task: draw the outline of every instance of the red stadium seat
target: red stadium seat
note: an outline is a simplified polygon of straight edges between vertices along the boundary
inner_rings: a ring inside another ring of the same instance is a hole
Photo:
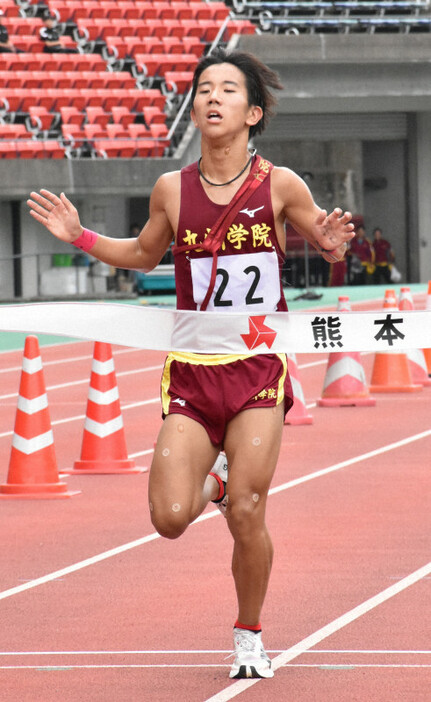
[[[38,131],[43,130],[49,130],[55,118],[55,114],[48,111],[46,107],[40,106],[30,106],[29,111],[30,123],[36,128],[38,128]]]
[[[121,142],[121,140],[109,139],[104,140],[96,140],[94,143],[94,148],[98,155],[107,157],[108,158],[132,158],[136,150],[136,145],[132,140]]]
[[[85,119],[85,113],[73,106],[69,106],[67,107],[63,107],[59,110],[61,118],[62,123],[69,125],[71,124],[76,126],[81,127]]]
[[[164,19],[174,19],[176,16],[174,7],[168,2],[161,0],[153,0],[152,4],[157,13],[157,18]]]
[[[135,100],[134,107],[135,112],[141,112],[145,106],[156,105],[159,109],[163,110],[166,102],[166,97],[161,93],[159,89],[155,88],[148,88],[141,90],[134,90],[133,95]]]
[[[20,71],[12,73],[9,71],[0,68],[0,88],[15,88],[22,87],[22,74],[26,75],[26,71]]]
[[[166,120],[166,114],[160,110],[157,106],[149,106],[147,107],[143,107],[142,112],[145,122],[148,127],[152,124],[165,124]]]
[[[143,158],[147,158],[155,156],[157,153],[156,142],[152,139],[137,139],[135,143],[136,143],[136,156]]]
[[[128,129],[129,136],[134,139],[143,138],[151,138],[151,133],[147,126],[143,124],[129,124]]]
[[[107,138],[108,134],[104,126],[96,122],[93,123],[85,124],[83,130],[86,136],[87,140],[91,140],[103,138]]]
[[[16,148],[17,154],[19,158],[44,158],[44,147],[42,141],[34,140],[21,140],[16,143]]]
[[[44,156],[55,159],[61,159],[65,157],[65,148],[56,140],[43,140],[44,152]]]
[[[130,111],[127,107],[119,106],[112,106],[112,118],[114,123],[120,125],[125,128],[133,123],[136,115]]]
[[[166,86],[168,91],[172,91],[176,94],[183,94],[191,87],[193,78],[193,71],[172,71],[166,73],[164,77]]]
[[[120,139],[130,138],[129,131],[120,123],[116,123],[112,124],[106,124],[106,134],[109,139],[115,139],[122,138]]]
[[[86,140],[86,134],[79,124],[68,123],[61,126],[61,131],[64,143],[71,146],[75,148],[81,148]]]
[[[9,141],[0,141],[0,158],[5,159],[9,159],[16,158],[17,156],[16,143]]]
[[[0,124],[0,140],[14,140],[18,139],[27,138],[30,136],[24,124]]]
[[[230,39],[233,35],[238,34],[242,35],[245,34],[255,34],[256,28],[254,24],[248,20],[233,20],[228,23],[227,30],[227,39]]]
[[[85,88],[79,90],[80,94],[84,101],[85,107],[103,107],[103,98],[100,94],[101,89],[93,88]]]
[[[102,107],[94,106],[88,106],[86,109],[87,120],[90,125],[97,125],[103,129],[104,129],[110,120],[110,115]]]
[[[154,123],[149,125],[150,132],[153,138],[160,139],[164,139],[168,136],[168,129],[166,125],[162,124]]]

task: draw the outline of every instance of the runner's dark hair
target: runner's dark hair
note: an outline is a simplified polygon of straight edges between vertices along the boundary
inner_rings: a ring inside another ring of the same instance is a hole
[[[197,90],[199,80],[202,72],[212,65],[224,63],[229,63],[235,66],[245,75],[249,105],[255,105],[262,108],[263,114],[261,120],[250,128],[250,138],[257,134],[261,134],[265,129],[274,111],[277,101],[269,89],[278,90],[283,89],[278,74],[254,56],[246,52],[234,51],[229,52],[219,47],[211,54],[201,58],[194,72],[191,101],[193,103]]]

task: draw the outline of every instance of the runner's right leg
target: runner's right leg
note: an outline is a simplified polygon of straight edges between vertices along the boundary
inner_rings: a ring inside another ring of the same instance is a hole
[[[198,422],[182,414],[170,414],[165,419],[158,438],[149,477],[149,504],[152,523],[161,535],[171,539],[179,537],[191,522],[198,517],[210,500],[218,499],[219,485],[215,478],[208,475],[219,453],[219,449],[212,444],[204,427]]]

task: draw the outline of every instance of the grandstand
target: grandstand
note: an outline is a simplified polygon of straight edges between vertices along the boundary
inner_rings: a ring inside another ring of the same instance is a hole
[[[187,97],[193,70],[200,56],[218,44],[250,50],[280,72],[284,87],[277,116],[255,145],[277,164],[312,174],[311,190],[322,207],[338,204],[363,216],[370,228],[378,222],[391,237],[406,281],[428,280],[431,264],[430,205],[427,177],[431,164],[428,134],[431,130],[430,31],[431,15],[430,0],[311,0],[276,2],[265,0],[168,0],[46,0],[45,4],[28,0],[2,0],[3,21],[14,44],[24,53],[0,54],[0,271],[0,298],[36,297],[41,273],[50,263],[50,257],[35,256],[38,251],[65,251],[64,245],[51,241],[27,215],[25,201],[30,190],[46,187],[67,192],[79,208],[86,225],[117,236],[126,236],[130,221],[145,221],[152,186],[160,173],[177,168],[198,157],[198,136],[189,124]],[[45,54],[39,36],[43,11],[48,8],[58,19],[64,45],[78,49],[78,53]]]

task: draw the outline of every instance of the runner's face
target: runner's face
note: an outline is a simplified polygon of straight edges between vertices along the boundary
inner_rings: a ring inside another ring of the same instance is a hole
[[[200,76],[191,114],[194,124],[205,134],[216,136],[243,129],[257,123],[263,114],[261,108],[248,105],[248,99],[245,75],[235,66],[228,63],[210,65]]]

